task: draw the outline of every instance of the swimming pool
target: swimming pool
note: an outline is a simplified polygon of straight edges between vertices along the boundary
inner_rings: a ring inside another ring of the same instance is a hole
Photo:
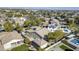
[[[66,32],[68,32],[68,30],[66,29],[63,30]]]
[[[70,41],[76,45],[79,45],[79,39],[75,38],[72,40]]]
[[[68,29],[66,28],[65,28],[64,27],[63,32],[68,33],[72,32]]]

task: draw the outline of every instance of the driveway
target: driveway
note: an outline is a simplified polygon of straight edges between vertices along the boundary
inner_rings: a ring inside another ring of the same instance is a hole
[[[56,45],[47,50],[48,51],[63,51],[59,46],[63,44],[64,43],[60,43]]]

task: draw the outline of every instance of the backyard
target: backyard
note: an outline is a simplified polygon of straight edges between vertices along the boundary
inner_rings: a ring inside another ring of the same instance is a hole
[[[60,48],[66,51],[74,51],[68,47],[64,45],[61,45]]]
[[[64,37],[65,34],[61,31],[59,30],[57,31],[48,33],[48,40],[53,40],[57,41]]]

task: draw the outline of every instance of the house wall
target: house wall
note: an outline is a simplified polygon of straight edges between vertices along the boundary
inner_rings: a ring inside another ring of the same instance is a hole
[[[15,23],[19,23],[19,25],[23,25],[25,20],[27,19],[20,17],[22,18],[14,17],[13,19]]]
[[[32,44],[35,48],[39,47],[43,49],[43,48],[47,47],[48,43],[46,43],[40,46],[34,42],[32,40]]]
[[[10,49],[17,46],[21,44],[23,44],[23,43],[23,39],[21,40],[22,39],[18,40],[13,40],[3,45],[5,50]],[[18,44],[14,46],[10,45],[13,43],[17,42],[20,41],[22,41],[22,42],[22,43]]]
[[[32,47],[33,45],[35,48],[40,47],[39,45],[32,41],[31,45],[32,43]]]
[[[47,47],[48,43],[45,44],[39,47],[43,48],[42,49],[46,47]]]

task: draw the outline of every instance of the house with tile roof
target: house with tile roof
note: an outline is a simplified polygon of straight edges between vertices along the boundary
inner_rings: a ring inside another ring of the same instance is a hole
[[[3,45],[3,49],[6,50],[13,48],[22,44],[23,44],[24,39],[22,37],[18,32],[14,31],[12,32],[1,32],[0,35],[0,49]]]

